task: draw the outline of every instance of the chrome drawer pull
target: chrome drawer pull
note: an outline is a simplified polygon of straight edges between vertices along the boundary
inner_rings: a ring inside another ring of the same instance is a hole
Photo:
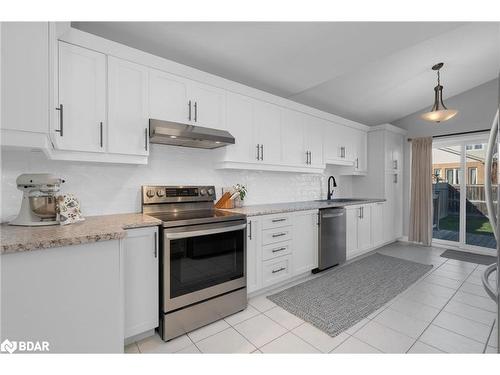
[[[276,270],[272,270],[273,275],[274,274],[280,272],[284,270],[286,270],[286,268],[284,267],[282,267]]]
[[[284,236],[288,233],[285,232],[281,232],[283,233],[273,234],[272,235],[273,238]]]
[[[274,253],[286,250],[288,248],[284,247],[280,247],[282,248],[277,248],[272,250],[272,253]]]
[[[288,219],[284,218],[279,218],[281,219],[273,219],[272,221],[273,223],[286,221]]]

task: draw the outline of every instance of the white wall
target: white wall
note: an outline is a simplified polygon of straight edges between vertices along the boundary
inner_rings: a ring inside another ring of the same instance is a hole
[[[470,131],[489,129],[493,120],[498,104],[498,90],[499,81],[496,79],[450,98],[445,97],[444,101],[446,106],[451,109],[457,109],[459,112],[456,117],[446,122],[438,124],[430,123],[424,121],[419,118],[420,114],[428,110],[431,106],[432,97],[430,97],[429,107],[396,121],[391,123],[407,130],[409,138],[421,137]],[[404,169],[403,202],[404,216],[403,231],[404,235],[408,235],[409,215],[410,157],[410,149],[411,143],[406,142],[404,152],[405,162]]]
[[[60,176],[66,180],[62,191],[74,193],[80,199],[85,215],[140,212],[141,208],[140,185],[155,184],[174,185],[183,184],[204,185],[216,185],[218,198],[222,188],[238,183],[244,184],[248,189],[246,204],[272,203],[311,200],[318,199],[326,197],[326,179],[331,173],[337,180],[336,196],[349,197],[352,193],[352,177],[339,176],[339,168],[328,167],[324,175],[275,172],[214,170],[215,153],[210,150],[155,145],[151,145],[151,153],[148,165],[126,165],[95,163],[85,163],[47,160],[43,154],[38,152],[2,150],[2,185],[1,198],[2,204],[1,221],[8,221],[17,215],[22,194],[16,187],[15,182],[17,176],[22,173],[53,173]]]

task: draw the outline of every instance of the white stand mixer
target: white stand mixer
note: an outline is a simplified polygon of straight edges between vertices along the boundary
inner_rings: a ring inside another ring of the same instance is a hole
[[[64,180],[51,174],[42,173],[44,174],[21,174],[16,180],[17,188],[23,192],[22,202],[20,211],[17,217],[9,223],[10,225],[27,226],[38,226],[55,225],[60,223],[56,220],[57,214],[57,198],[55,194],[59,191]]]

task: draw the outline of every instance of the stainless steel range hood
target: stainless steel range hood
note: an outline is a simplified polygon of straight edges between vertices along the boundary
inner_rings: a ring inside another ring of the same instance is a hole
[[[149,129],[150,143],[154,143],[179,146],[197,148],[212,149],[236,143],[234,137],[228,132],[224,130],[215,129],[174,122],[153,119],[149,119]]]

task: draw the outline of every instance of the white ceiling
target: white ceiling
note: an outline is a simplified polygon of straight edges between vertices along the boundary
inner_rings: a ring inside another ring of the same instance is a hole
[[[500,23],[400,22],[396,23],[344,22],[211,22],[72,22],[74,27],[186,65],[327,111],[369,125],[374,125],[393,121],[432,105],[435,74],[429,68],[436,62],[446,62],[441,74],[445,98],[460,93],[497,77],[500,66]]]

